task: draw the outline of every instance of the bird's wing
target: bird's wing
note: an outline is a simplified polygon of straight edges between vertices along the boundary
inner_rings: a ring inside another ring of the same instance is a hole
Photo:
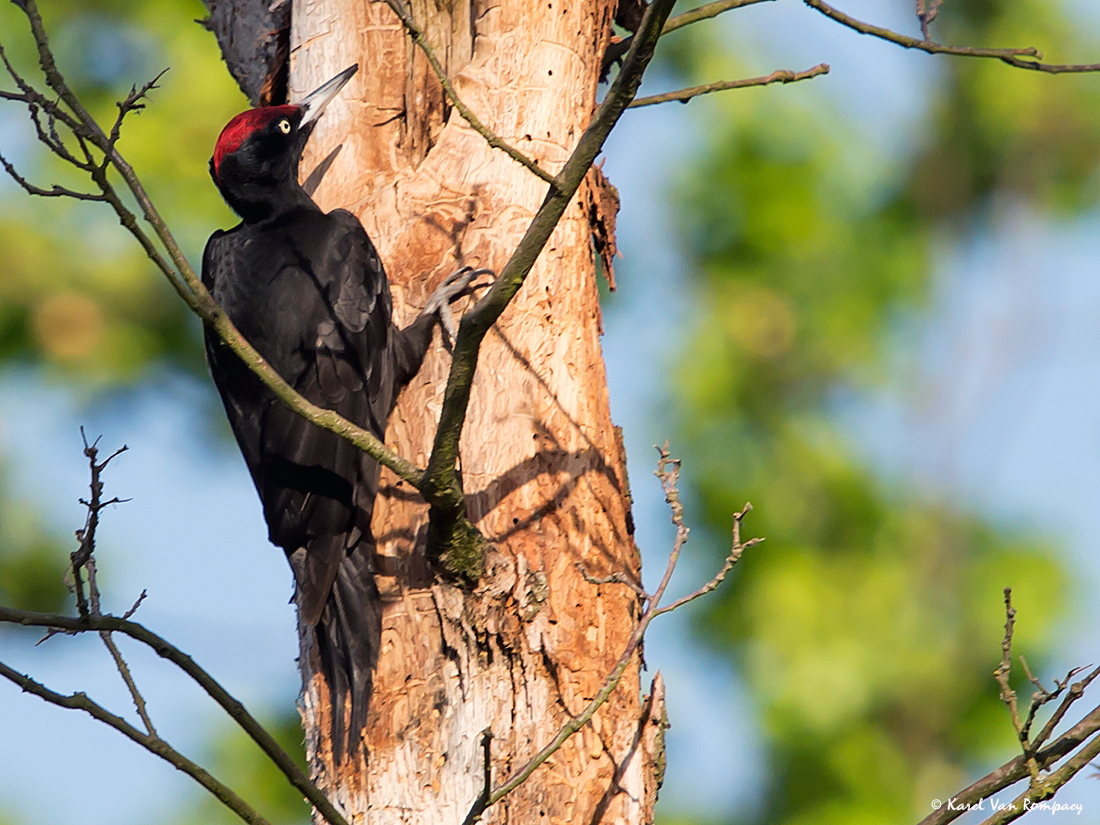
[[[357,422],[383,437],[386,423],[392,404],[392,309],[388,283],[380,257],[357,218],[345,210],[335,210],[327,216],[332,227],[331,240],[318,249],[314,271],[331,310],[318,332],[316,365],[318,385],[329,405],[341,405],[349,395],[366,395],[369,400],[370,421]]]
[[[224,405],[230,424],[249,469],[254,476],[259,463],[259,418],[262,384],[228,347],[212,327],[204,325],[204,343],[208,365]],[[234,285],[242,280],[241,265],[245,263],[245,257],[237,252],[241,242],[241,227],[228,231],[218,230],[210,237],[204,250],[202,266],[202,283],[221,306],[232,302],[231,292]]]
[[[337,211],[328,216],[315,212],[291,232],[283,229],[271,237],[250,237],[247,231],[232,239],[231,232],[211,239],[204,257],[204,278],[231,319],[272,366],[304,397],[383,437],[392,397],[390,355],[391,328],[389,291],[378,255],[358,221],[349,213]],[[307,617],[319,617],[344,553],[369,535],[369,522],[378,483],[377,463],[339,436],[310,424],[283,404],[253,376],[237,358],[207,332],[208,359],[234,431],[263,502],[271,540],[291,554],[303,547],[307,552],[292,559],[299,585],[299,607]]]

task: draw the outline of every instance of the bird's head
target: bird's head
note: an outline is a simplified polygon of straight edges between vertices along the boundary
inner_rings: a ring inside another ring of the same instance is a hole
[[[298,183],[298,165],[307,140],[323,110],[359,68],[356,63],[295,104],[264,107],[248,110],[232,118],[219,135],[210,162],[210,174],[228,204],[245,220],[261,220],[276,211],[280,205],[292,202],[304,195]]]

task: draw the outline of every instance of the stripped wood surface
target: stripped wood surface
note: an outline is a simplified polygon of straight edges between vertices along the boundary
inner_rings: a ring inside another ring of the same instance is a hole
[[[624,649],[639,615],[638,598],[630,587],[586,582],[577,563],[594,576],[641,574],[631,526],[624,457],[611,420],[602,354],[593,236],[614,239],[603,177],[593,174],[571,205],[517,298],[484,342],[462,442],[462,475],[471,517],[492,544],[485,576],[471,593],[437,580],[423,560],[427,510],[413,491],[385,472],[373,524],[382,556],[378,580],[387,603],[368,732],[368,759],[333,767],[323,741],[328,694],[308,657],[302,662],[309,689],[301,699],[313,775],[355,822],[460,824],[484,785],[483,729],[491,730],[493,785],[503,782],[593,698]],[[462,264],[501,268],[547,192],[547,184],[491,146],[452,110],[426,61],[385,3],[359,0],[296,0],[292,16],[290,85],[292,101],[356,61],[361,70],[322,118],[302,165],[303,176],[336,151],[315,197],[324,208],[346,207],[358,214],[387,264],[399,324],[410,321],[442,277]],[[554,174],[563,163],[594,111],[600,59],[610,35],[614,1],[506,0],[499,4],[414,2],[411,7],[463,101],[491,130]],[[637,660],[611,701],[521,788],[484,814],[485,823],[642,823],[652,821],[663,704],[659,689],[644,703]],[[427,460],[450,360],[440,344],[402,397],[388,429],[387,443],[422,467]]]

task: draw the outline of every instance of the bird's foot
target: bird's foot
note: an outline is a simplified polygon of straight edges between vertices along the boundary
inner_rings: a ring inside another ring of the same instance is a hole
[[[495,277],[496,273],[490,269],[465,266],[447,275],[429,298],[424,310],[424,314],[437,314],[442,329],[445,346],[449,349],[457,336],[457,326],[450,306],[452,302],[465,295],[471,294],[478,289],[490,285],[486,283],[475,283],[476,279],[483,275],[489,275]]]

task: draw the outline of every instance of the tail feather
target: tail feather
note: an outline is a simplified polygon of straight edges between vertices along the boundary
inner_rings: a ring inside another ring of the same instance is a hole
[[[331,714],[331,737],[334,760],[339,763],[346,751],[349,756],[357,752],[366,723],[372,688],[373,671],[378,657],[381,633],[381,605],[370,562],[371,549],[362,543],[343,557],[319,621],[314,630],[323,673],[330,686]]]

